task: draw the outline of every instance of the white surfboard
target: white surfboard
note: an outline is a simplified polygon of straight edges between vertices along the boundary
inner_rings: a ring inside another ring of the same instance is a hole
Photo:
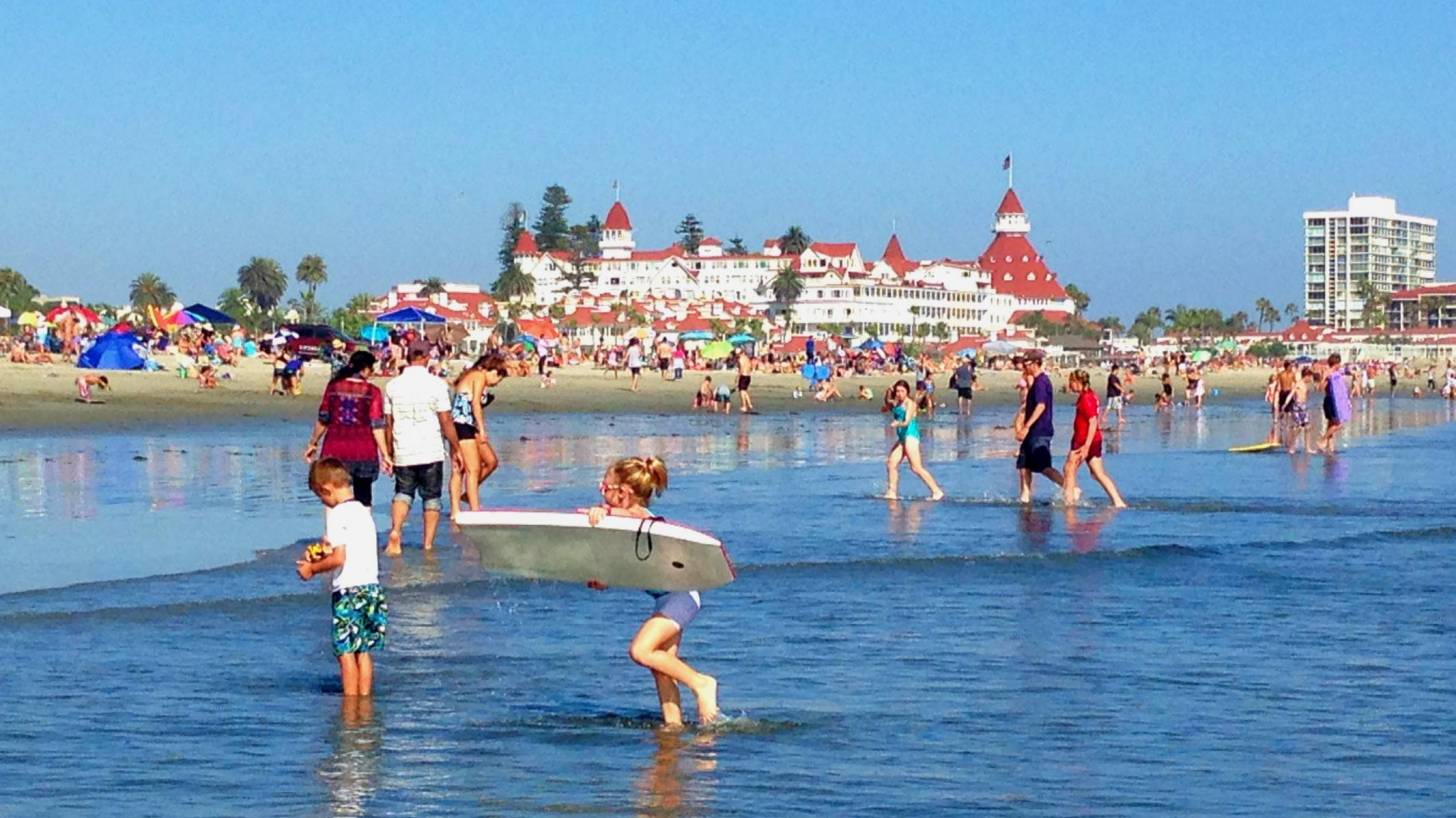
[[[658,518],[643,519],[609,516],[596,526],[590,526],[586,513],[512,510],[462,512],[456,519],[463,533],[478,549],[482,567],[488,570],[529,578],[585,583],[593,579],[612,587],[668,591],[708,589],[728,584],[737,576],[723,544],[709,534]]]

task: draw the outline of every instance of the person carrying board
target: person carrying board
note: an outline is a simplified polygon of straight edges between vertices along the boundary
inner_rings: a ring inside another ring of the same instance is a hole
[[[638,630],[629,647],[629,654],[634,662],[652,671],[664,721],[669,727],[680,727],[683,723],[679,684],[687,685],[696,698],[699,724],[707,725],[718,719],[717,680],[692,668],[678,656],[683,633],[701,608],[701,594],[694,590],[669,592],[647,591],[656,601],[653,612]],[[620,459],[608,468],[599,487],[604,503],[586,510],[589,522],[596,526],[608,515],[643,519],[653,517],[648,508],[651,500],[665,491],[668,481],[666,466],[661,459],[649,456]],[[606,590],[606,584],[593,580],[586,584],[594,590]]]

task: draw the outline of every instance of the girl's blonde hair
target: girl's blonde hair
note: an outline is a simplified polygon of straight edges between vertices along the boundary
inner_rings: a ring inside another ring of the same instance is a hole
[[[620,459],[609,467],[608,474],[621,484],[628,487],[643,506],[649,505],[654,495],[659,496],[665,491],[668,485],[668,475],[665,463],[662,459],[651,456],[645,457],[631,457]]]
[[[1087,371],[1083,369],[1075,369],[1070,376],[1070,380],[1079,383],[1085,387],[1090,387],[1090,377]]]

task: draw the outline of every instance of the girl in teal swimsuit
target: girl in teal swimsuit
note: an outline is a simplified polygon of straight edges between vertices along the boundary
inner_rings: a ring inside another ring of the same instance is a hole
[[[902,460],[908,460],[911,470],[930,488],[932,501],[944,498],[944,493],[928,470],[923,466],[920,451],[920,433],[915,403],[911,396],[911,388],[905,380],[899,380],[892,387],[886,401],[892,417],[891,428],[895,430],[897,438],[887,457],[887,484],[886,499],[896,499],[898,488],[898,469]]]

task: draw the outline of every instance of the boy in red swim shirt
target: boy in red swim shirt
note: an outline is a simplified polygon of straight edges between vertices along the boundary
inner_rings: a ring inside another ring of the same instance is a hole
[[[1064,481],[1064,495],[1069,503],[1076,503],[1080,498],[1080,493],[1075,484],[1077,472],[1081,464],[1085,463],[1093,477],[1103,488],[1116,508],[1128,507],[1103,466],[1102,437],[1099,420],[1099,406],[1095,393],[1090,387],[1090,377],[1085,370],[1077,369],[1069,375],[1068,389],[1078,395],[1072,443],[1063,471]]]

